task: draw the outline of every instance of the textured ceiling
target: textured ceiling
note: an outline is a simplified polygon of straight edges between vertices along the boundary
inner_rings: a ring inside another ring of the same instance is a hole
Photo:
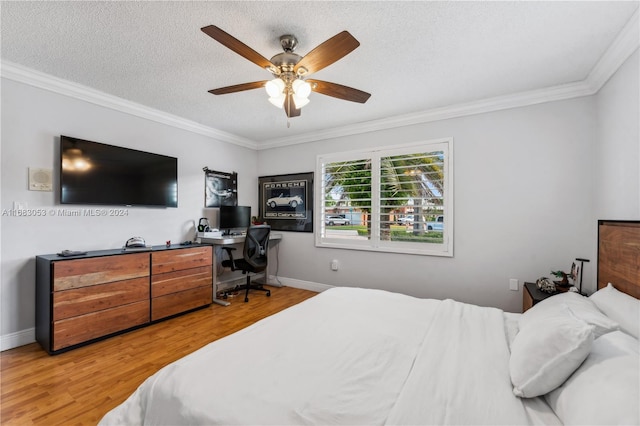
[[[432,109],[585,80],[638,7],[638,1],[570,2],[367,2],[228,2],[179,2],[3,1],[1,5],[2,59],[256,142],[274,140],[345,126],[422,112]],[[357,88],[373,94],[366,104],[353,103],[313,93],[309,104],[288,128],[285,113],[269,104],[263,89],[218,96],[207,93],[209,89],[270,78],[270,74],[216,42],[199,30],[206,25],[217,25],[267,58],[281,52],[279,35],[292,33],[300,40],[296,52],[303,56],[314,47],[343,30],[348,30],[361,44],[359,48],[312,77]]]

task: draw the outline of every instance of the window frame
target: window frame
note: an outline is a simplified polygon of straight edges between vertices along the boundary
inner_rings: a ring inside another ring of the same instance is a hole
[[[385,146],[317,155],[316,160],[316,175],[314,193],[314,201],[317,218],[314,232],[316,247],[345,249],[436,256],[453,257],[454,214],[453,155],[453,137],[437,139],[390,146]],[[422,243],[380,240],[380,215],[381,211],[380,168],[380,158],[392,156],[435,151],[442,151],[444,155],[443,168],[443,212],[445,224],[443,232],[443,243]],[[369,240],[359,240],[344,238],[332,238],[324,236],[325,222],[324,164],[345,161],[370,159],[375,166],[371,170],[371,235]]]

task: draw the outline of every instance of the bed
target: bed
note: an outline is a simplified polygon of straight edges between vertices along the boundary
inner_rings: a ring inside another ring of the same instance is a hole
[[[640,222],[599,222],[599,258],[608,264],[598,265],[598,291],[588,298],[571,292],[545,299],[522,315],[448,300],[420,299],[386,291],[356,288],[334,288],[215,342],[167,366],[148,378],[126,401],[105,415],[101,425],[166,424],[279,424],[475,424],[639,424],[640,383],[638,329],[640,322],[640,301],[627,293],[639,290]],[[615,280],[624,280],[624,292],[615,288]],[[615,265],[620,253],[627,264],[621,267]]]

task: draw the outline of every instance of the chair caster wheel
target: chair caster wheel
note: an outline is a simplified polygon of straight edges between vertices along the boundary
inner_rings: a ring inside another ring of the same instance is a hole
[[[269,290],[266,294],[267,297],[270,297],[271,295],[270,291]]]

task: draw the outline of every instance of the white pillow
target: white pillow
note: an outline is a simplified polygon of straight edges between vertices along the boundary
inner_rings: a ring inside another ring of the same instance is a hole
[[[555,305],[546,311],[546,316],[533,323],[521,327],[512,344],[509,366],[514,395],[521,397],[533,397],[545,394],[562,384],[584,360],[588,355],[594,338],[593,327],[575,316],[567,305]]]
[[[640,400],[640,356],[638,352],[639,341],[618,330],[594,340],[591,352],[584,362],[564,384],[544,397],[564,425],[636,425],[640,424],[640,410],[638,404]]]
[[[538,303],[522,314],[519,320],[519,326],[521,329],[530,324],[534,324],[549,315],[549,311],[555,311],[558,305],[567,305],[571,310],[575,316],[583,320],[589,324],[595,326],[595,338],[620,328],[619,324],[602,313],[594,303],[588,298],[573,292],[565,292],[549,297]]]
[[[607,286],[592,294],[589,298],[603,313],[620,324],[620,328],[624,331],[637,339],[640,339],[640,300],[618,290],[611,283],[610,282]]]

